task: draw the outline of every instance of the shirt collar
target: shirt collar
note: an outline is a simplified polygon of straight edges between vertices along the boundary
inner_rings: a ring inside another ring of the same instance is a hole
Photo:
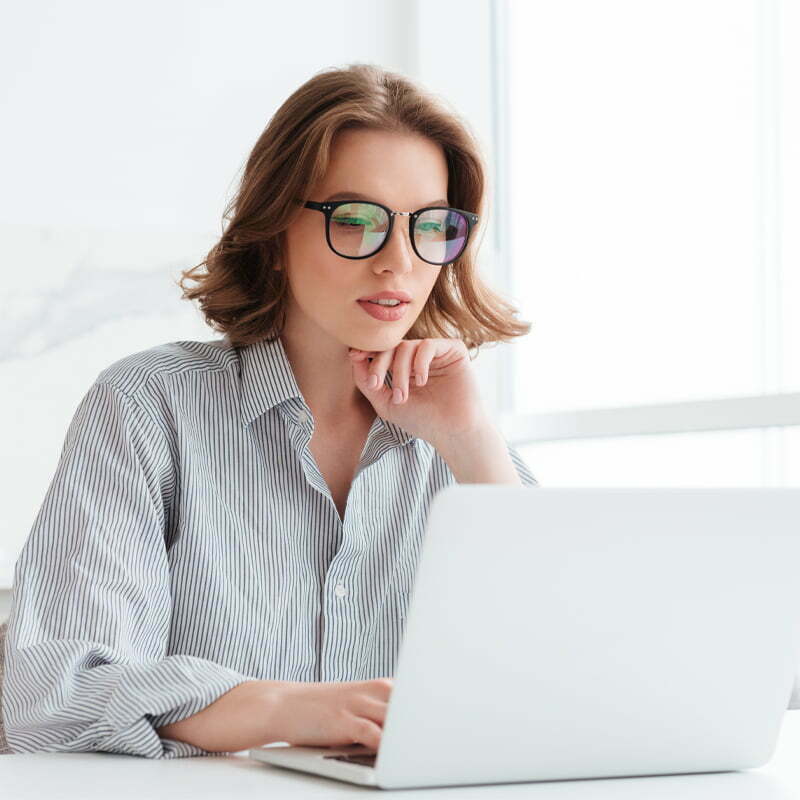
[[[241,408],[242,420],[245,425],[250,424],[254,419],[277,405],[293,398],[304,401],[287,357],[280,336],[270,340],[263,339],[253,344],[236,349],[239,355],[241,368]]]
[[[253,344],[237,348],[240,362],[240,377],[241,417],[244,425],[249,425],[254,420],[274,407],[287,403],[286,411],[297,422],[297,415],[303,410],[311,419],[312,414],[300,390],[280,336],[270,340],[263,339]],[[416,439],[399,426],[378,416],[379,425],[385,429],[400,446]],[[286,403],[292,400],[298,402]]]

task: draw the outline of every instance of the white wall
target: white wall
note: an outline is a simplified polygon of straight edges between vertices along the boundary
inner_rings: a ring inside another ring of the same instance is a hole
[[[0,258],[4,315],[0,322],[0,440],[6,444],[0,484],[5,488],[0,514],[0,588],[12,585],[12,568],[54,471],[69,421],[82,395],[102,368],[124,355],[168,340],[217,338],[172,283],[180,270],[199,262],[222,228],[222,212],[248,153],[275,110],[289,93],[318,70],[355,61],[371,61],[408,73],[414,71],[413,20],[404,1],[386,0],[366,6],[368,13],[342,14],[342,7],[322,0],[306,0],[297,14],[297,6],[241,0],[230,2],[142,2],[135,5],[84,0],[68,3],[36,1],[23,4],[4,3],[3,16],[8,25],[0,53],[0,115],[3,119],[0,164],[4,190],[0,195]]]
[[[238,0],[190,2],[144,0],[134,5],[86,0],[33,0],[24,4],[0,2],[6,31],[0,51],[0,167],[4,190],[0,195],[0,297],[4,311],[0,321],[0,437],[7,455],[0,467],[0,618],[4,617],[16,557],[29,532],[55,468],[67,427],[79,401],[100,370],[120,357],[168,340],[216,338],[173,283],[181,270],[200,262],[222,229],[221,214],[252,146],[283,99],[318,70],[363,60],[406,73],[436,91],[472,124],[492,164],[488,35],[489,2],[465,0],[455,21],[449,7],[428,6],[420,14],[417,0],[378,0],[351,14],[327,0],[306,0],[301,5]],[[489,351],[476,364],[490,408],[497,404],[496,352]],[[481,248],[486,278],[494,280],[490,234]]]

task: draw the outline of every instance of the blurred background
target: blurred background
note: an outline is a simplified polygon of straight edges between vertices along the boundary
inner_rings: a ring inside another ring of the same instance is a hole
[[[422,82],[468,122],[485,152],[490,171],[489,219],[480,250],[481,273],[534,325],[528,337],[483,351],[475,362],[487,401],[502,429],[543,486],[799,486],[800,473],[800,4],[794,0],[460,0],[457,5],[416,0],[376,0],[353,11],[326,0],[305,0],[301,6],[251,0],[124,2],[29,0],[24,4],[1,1],[0,62],[1,167],[0,224],[0,382],[3,497],[0,507],[0,619],[6,616],[14,564],[53,476],[70,419],[99,372],[118,358],[167,341],[219,339],[175,285],[181,271],[200,262],[222,231],[222,214],[253,144],[288,94],[318,71],[355,62],[373,62]]]

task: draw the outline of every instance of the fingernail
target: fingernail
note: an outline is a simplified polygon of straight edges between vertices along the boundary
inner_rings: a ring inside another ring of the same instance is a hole
[[[393,392],[393,402],[396,404],[401,402],[403,395],[402,390],[396,387]]]
[[[422,385],[422,376],[421,374],[417,374],[415,378],[416,385],[418,386]]]
[[[373,374],[370,379],[370,388],[377,388],[379,380],[377,375]]]

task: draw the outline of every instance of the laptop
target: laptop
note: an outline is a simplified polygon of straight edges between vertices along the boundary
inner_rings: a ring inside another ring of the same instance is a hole
[[[274,743],[248,750],[250,757],[270,764],[385,789],[393,789],[742,770],[763,765],[772,757],[800,658],[800,488],[536,488],[486,484],[452,484],[436,494],[431,502],[378,753],[359,744],[327,749]]]

